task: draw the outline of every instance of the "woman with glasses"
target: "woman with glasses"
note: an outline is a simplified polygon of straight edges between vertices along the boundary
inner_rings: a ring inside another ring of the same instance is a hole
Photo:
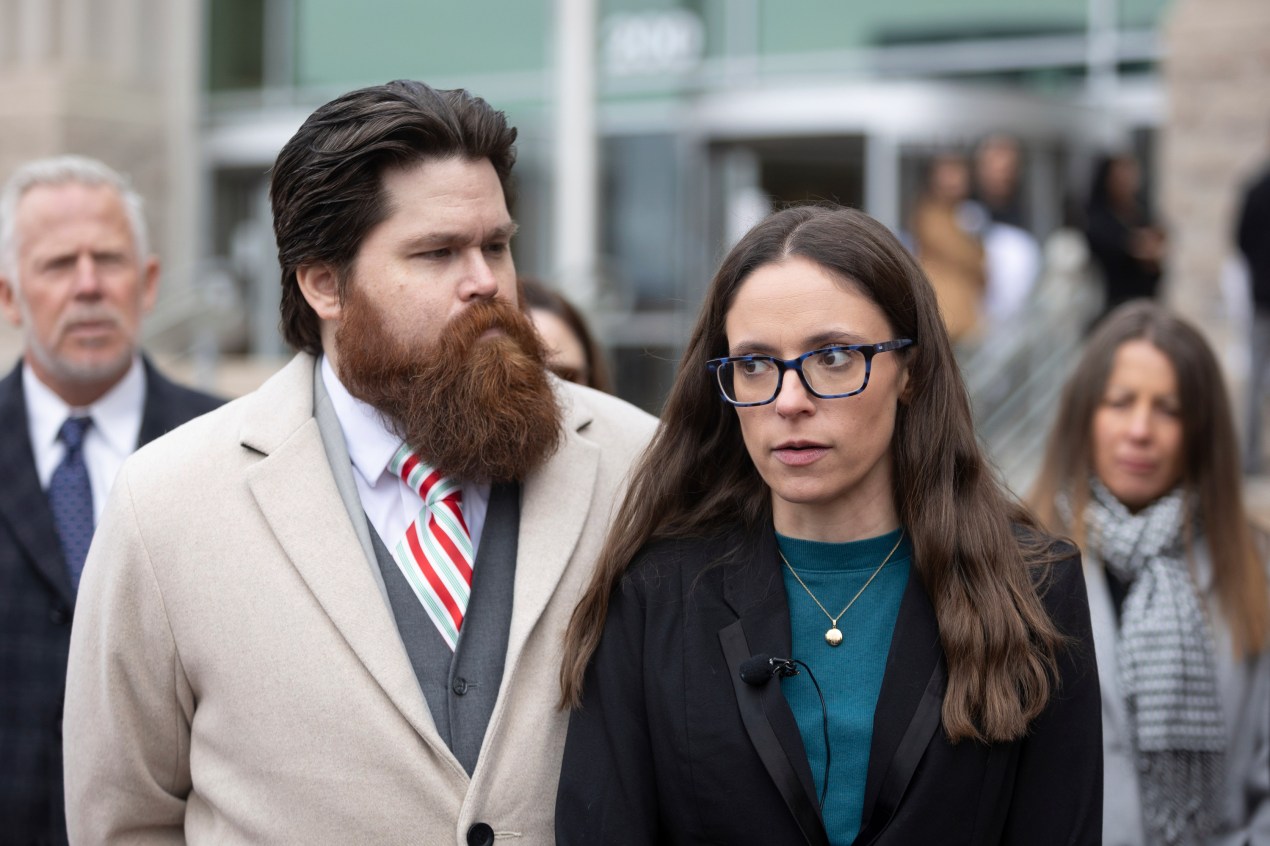
[[[1270,844],[1270,601],[1264,540],[1259,548],[1243,505],[1236,436],[1219,364],[1202,336],[1190,325],[1150,302],[1137,300],[1112,311],[1093,332],[1064,393],[1034,496],[1038,515],[1056,531],[1071,535],[1082,547],[1101,685],[1105,776],[1104,844]]]
[[[802,207],[776,213],[750,231],[730,252],[713,280],[653,443],[634,475],[593,578],[570,623],[562,672],[563,703],[573,708],[557,801],[557,841],[564,844],[1097,843],[1102,818],[1098,685],[1083,581],[1077,552],[1038,533],[1025,512],[1001,491],[974,438],[970,409],[931,287],[901,244],[883,226],[853,209]]]

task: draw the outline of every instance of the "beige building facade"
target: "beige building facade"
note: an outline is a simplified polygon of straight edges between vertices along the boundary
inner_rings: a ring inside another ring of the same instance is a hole
[[[200,161],[197,148],[201,95],[201,26],[204,4],[198,0],[0,0],[0,180],[28,159],[70,153],[96,157],[127,174],[146,201],[152,244],[164,263],[160,301],[147,329],[163,345],[180,347],[188,343],[190,317],[195,311],[200,199]],[[6,323],[0,331],[0,350],[6,368],[20,346],[19,334]]]
[[[1164,26],[1165,61],[1162,68],[1167,100],[1159,173],[1163,215],[1171,233],[1166,296],[1170,304],[1202,326],[1222,354],[1234,396],[1239,404],[1246,402],[1247,336],[1250,307],[1233,238],[1242,192],[1249,179],[1270,159],[1270,4],[1263,0],[1177,0]]]

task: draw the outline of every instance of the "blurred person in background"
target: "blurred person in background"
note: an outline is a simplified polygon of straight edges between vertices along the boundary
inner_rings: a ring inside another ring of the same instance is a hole
[[[653,418],[618,399],[556,379],[546,371],[542,343],[518,303],[508,196],[516,134],[503,113],[471,94],[403,80],[350,92],[318,108],[282,148],[271,174],[270,195],[281,269],[283,330],[298,355],[259,389],[146,448],[124,465],[91,552],[71,643],[65,714],[67,811],[70,834],[81,842],[326,843],[492,845],[496,837],[537,845],[553,840],[552,811],[567,719],[556,707],[563,631],[590,574],[631,463],[652,434]]]
[[[139,350],[141,322],[155,303],[159,281],[159,260],[150,254],[141,198],[120,174],[99,161],[72,155],[29,162],[13,173],[0,191],[0,305],[9,321],[23,333],[22,359],[0,383],[0,616],[0,841],[25,844],[66,843],[63,794],[61,721],[68,652],[79,581],[94,528],[122,462],[137,447],[220,404],[219,399],[175,385],[162,376]]]
[[[1251,526],[1242,498],[1238,443],[1220,369],[1210,347],[1192,326],[1151,302],[1123,304],[1096,326],[1065,389],[1033,497],[1036,511],[1052,531],[1068,534],[1082,547],[1101,686],[1105,764],[1104,843],[1108,845],[1270,844],[1270,605],[1265,538]]]
[[[1261,471],[1263,423],[1262,414],[1267,379],[1270,374],[1270,167],[1268,167],[1245,189],[1237,221],[1236,242],[1248,265],[1253,309],[1250,377],[1249,381],[1245,472],[1256,473]]]
[[[1102,278],[1105,297],[1103,315],[1132,298],[1155,298],[1166,251],[1166,241],[1164,231],[1154,223],[1141,195],[1141,169],[1137,160],[1127,153],[1103,156],[1097,163],[1086,208],[1085,231],[1094,264]]]
[[[975,147],[973,161],[973,199],[982,206],[993,222],[1005,224],[1026,230],[1021,201],[1021,166],[1022,154],[1018,140],[1008,134],[996,133],[985,137]]]
[[[985,220],[967,205],[971,190],[970,171],[965,156],[943,152],[929,161],[923,193],[912,212],[910,231],[918,259],[936,294],[940,311],[950,338],[956,344],[977,340],[987,278],[986,260],[981,236]]]
[[[562,379],[612,394],[612,385],[604,355],[581,314],[569,301],[537,279],[523,277],[519,280],[522,302],[544,343],[547,353],[547,367]]]
[[[974,197],[972,202],[982,215],[980,222],[970,228],[982,232],[986,276],[983,313],[989,331],[1008,326],[1024,309],[1041,272],[1042,261],[1040,247],[1034,235],[1024,227],[1020,193],[1021,152],[1018,140],[1004,133],[986,136],[976,147],[974,157]]]
[[[570,624],[562,676],[563,702],[573,706],[557,804],[558,844],[909,844],[943,843],[1093,844],[1100,830],[1102,797],[1098,684],[1081,566],[1074,547],[1048,539],[998,484],[977,443],[966,393],[931,287],[910,254],[887,228],[857,210],[798,206],[767,217],[730,250],[711,284],[652,445],[638,465],[592,580]]]

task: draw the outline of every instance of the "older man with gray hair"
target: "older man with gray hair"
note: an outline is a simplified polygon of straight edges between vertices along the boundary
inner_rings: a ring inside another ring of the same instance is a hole
[[[140,323],[157,298],[160,263],[149,251],[141,199],[125,178],[101,162],[75,155],[32,161],[15,172],[0,191],[0,310],[23,334],[22,359],[0,383],[0,611],[0,818],[5,842],[36,844],[66,842],[63,801],[61,718],[70,631],[79,579],[94,527],[115,476],[124,459],[140,445],[221,404],[215,397],[179,387],[161,376],[138,350]]]

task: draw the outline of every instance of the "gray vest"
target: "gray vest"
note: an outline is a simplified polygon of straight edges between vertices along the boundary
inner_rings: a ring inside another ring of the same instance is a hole
[[[519,488],[517,484],[494,484],[473,570],[473,583],[457,646],[453,653],[432,622],[373,526],[371,539],[397,626],[438,732],[469,775],[473,772],[501,683],[512,612],[519,523]]]

